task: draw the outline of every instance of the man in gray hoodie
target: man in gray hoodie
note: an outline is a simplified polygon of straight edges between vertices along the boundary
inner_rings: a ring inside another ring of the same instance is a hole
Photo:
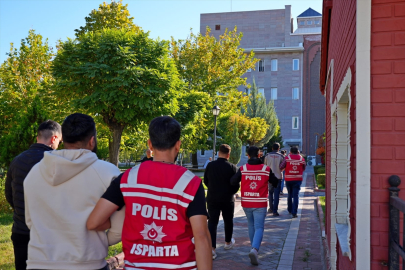
[[[279,179],[278,184],[277,186],[273,186],[273,185],[269,183],[269,208],[268,212],[273,214],[273,216],[279,216],[278,209],[280,191],[282,178],[282,174],[280,168],[280,164],[284,161],[284,157],[279,151],[280,147],[280,143],[274,143],[272,147],[273,151],[266,155],[265,159],[264,164],[270,167],[275,176]]]
[[[30,230],[30,240],[28,246],[28,252],[27,269],[108,269],[105,259],[107,255],[108,244],[115,244],[112,240],[107,238],[105,231],[87,231],[86,226],[87,219],[99,199],[109,186],[112,180],[120,174],[120,170],[112,164],[98,159],[95,153],[97,149],[96,130],[94,121],[90,116],[77,113],[67,117],[62,125],[62,137],[65,149],[45,152],[44,157],[39,163],[34,166],[24,181],[25,209],[26,224]],[[123,219],[124,215],[118,212],[112,217],[111,224],[118,224],[118,228],[112,227],[110,231],[116,238],[115,242],[119,242]],[[122,220],[117,222],[117,218]]]

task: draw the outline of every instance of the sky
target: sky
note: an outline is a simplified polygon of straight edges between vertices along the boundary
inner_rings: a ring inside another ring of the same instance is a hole
[[[200,13],[207,13],[278,9],[284,9],[284,5],[291,5],[292,17],[296,19],[296,17],[310,7],[322,14],[322,0],[123,0],[123,4],[128,4],[128,9],[136,24],[142,27],[143,31],[150,31],[150,37],[170,40],[172,36],[176,39],[185,39],[189,35],[191,27],[195,33],[199,32],[200,26]],[[28,30],[33,29],[47,39],[50,46],[54,47],[58,39],[65,40],[69,37],[74,38],[74,30],[85,24],[85,18],[93,9],[97,9],[102,0],[0,0],[0,63],[5,62],[11,43],[18,47],[22,39],[28,36]],[[108,4],[110,0],[105,0]]]

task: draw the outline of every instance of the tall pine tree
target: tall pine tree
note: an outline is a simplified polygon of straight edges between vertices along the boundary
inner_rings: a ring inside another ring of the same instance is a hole
[[[245,115],[250,118],[259,117],[264,119],[269,126],[263,139],[256,143],[253,144],[256,146],[261,147],[269,141],[273,137],[276,132],[278,123],[278,119],[276,113],[273,100],[266,104],[265,98],[262,94],[258,92],[258,89],[254,77],[252,87],[250,90],[249,99],[246,110]]]

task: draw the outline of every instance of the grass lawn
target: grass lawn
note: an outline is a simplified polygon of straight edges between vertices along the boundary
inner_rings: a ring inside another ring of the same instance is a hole
[[[1,253],[0,260],[0,270],[11,270],[15,269],[14,264],[14,260],[13,247],[11,239],[10,240],[11,234],[11,229],[13,221],[12,218],[12,214],[10,214],[0,213],[0,255]]]
[[[324,216],[323,214],[323,222],[325,225],[325,196],[320,196],[319,198],[321,205]]]

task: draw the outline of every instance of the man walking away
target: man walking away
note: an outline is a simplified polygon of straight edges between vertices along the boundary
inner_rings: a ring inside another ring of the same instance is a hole
[[[269,183],[269,208],[268,212],[273,214],[273,216],[279,216],[278,209],[279,201],[279,197],[281,188],[282,174],[280,168],[280,164],[284,161],[284,157],[279,151],[280,147],[280,143],[274,143],[272,147],[272,152],[266,155],[264,163],[265,164],[270,167],[272,171],[278,180],[277,185],[273,185]]]
[[[29,234],[29,230],[25,222],[25,215],[24,196],[23,183],[25,178],[34,165],[38,163],[43,157],[45,151],[49,151],[57,149],[62,139],[61,127],[56,121],[48,120],[39,125],[38,129],[37,142],[31,145],[29,149],[23,152],[14,159],[11,164],[7,173],[5,185],[5,194],[7,200],[13,209],[13,223],[11,239],[13,243],[15,260],[15,270],[25,270],[27,266],[26,263],[28,250]]]
[[[208,164],[212,161],[212,157],[209,157],[208,161],[207,159],[203,167],[205,170],[207,168]]]
[[[258,253],[263,236],[264,228],[264,223],[266,215],[267,203],[268,184],[269,180],[272,184],[276,185],[278,180],[274,175],[269,167],[263,164],[258,157],[259,148],[252,146],[248,150],[248,155],[249,159],[247,164],[243,165],[235,175],[231,179],[231,185],[238,185],[241,181],[241,188],[242,206],[247,218],[249,236],[252,248],[249,253],[249,257],[252,265],[258,265]]]
[[[141,163],[146,161],[153,160],[152,153],[152,152],[149,148],[146,150],[146,154],[145,156],[141,161]]]
[[[300,155],[297,147],[291,147],[290,154],[286,157],[284,162],[280,166],[281,170],[285,168],[285,175],[286,187],[288,191],[288,196],[287,200],[288,208],[289,213],[292,214],[292,218],[298,218],[297,214],[299,199],[298,197],[303,178],[303,173],[306,167],[305,159]]]
[[[128,170],[113,181],[107,191],[98,202],[87,222],[87,228],[91,230],[103,230],[103,224],[109,223],[109,218],[113,212],[125,205],[127,206],[122,236],[123,250],[125,257],[125,269],[175,269],[188,270],[192,269],[207,270],[212,270],[211,242],[207,224],[207,213],[205,205],[205,194],[201,179],[183,167],[174,164],[181,145],[180,137],[181,133],[181,126],[175,119],[168,116],[161,116],[152,120],[149,126],[149,136],[148,145],[154,152],[153,161],[145,162]]]
[[[213,259],[215,259],[217,255],[215,251],[216,245],[217,228],[221,211],[224,220],[225,238],[225,242],[224,249],[231,249],[236,241],[232,238],[233,230],[234,204],[235,199],[234,194],[239,190],[239,185],[231,186],[230,181],[231,177],[236,174],[238,168],[233,164],[228,161],[231,151],[231,147],[223,143],[219,148],[218,156],[217,160],[209,163],[204,174],[204,184],[208,187],[207,199],[206,197],[207,203],[208,213],[210,217],[208,221],[208,228],[211,236],[212,244],[212,251]]]
[[[118,176],[120,172],[118,168],[112,164],[98,159],[95,153],[97,149],[96,130],[94,119],[87,115],[76,113],[67,117],[62,124],[62,135],[65,149],[49,152],[45,152],[44,157],[38,164],[34,166],[24,181],[26,223],[30,231],[30,241],[28,247],[27,269],[108,269],[105,259],[108,247],[108,240],[105,232],[87,231],[86,226],[87,219],[100,197],[105,191],[114,177]],[[111,228],[112,231],[118,231],[122,228]],[[106,230],[110,226],[105,226],[101,229]],[[116,224],[113,217],[111,223]]]
[[[284,188],[285,172],[285,170],[282,170],[282,177],[280,191],[280,195],[284,195],[284,191],[283,193]],[[285,159],[286,154],[286,150],[281,150],[280,152],[283,156]]]

